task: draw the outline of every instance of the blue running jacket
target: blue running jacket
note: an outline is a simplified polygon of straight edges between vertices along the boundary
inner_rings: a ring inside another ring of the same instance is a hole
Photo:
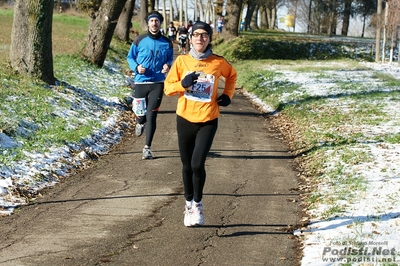
[[[127,61],[131,70],[133,70],[135,74],[135,83],[146,82],[162,82],[166,79],[166,74],[161,72],[164,64],[171,66],[173,59],[173,45],[171,41],[160,33],[156,35],[151,35],[149,32],[138,36],[134,39],[127,56]],[[138,64],[147,69],[144,74],[138,74],[137,69]]]

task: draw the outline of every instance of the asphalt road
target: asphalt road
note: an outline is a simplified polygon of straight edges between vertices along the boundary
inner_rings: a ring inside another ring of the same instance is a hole
[[[20,208],[13,215],[0,218],[1,235],[0,248],[0,265],[14,266],[27,265],[293,265],[299,265],[301,251],[298,247],[298,241],[287,228],[298,223],[300,213],[299,196],[296,189],[298,182],[292,163],[292,158],[280,140],[280,136],[271,130],[268,118],[257,110],[246,97],[237,92],[230,106],[222,109],[217,134],[206,163],[207,177],[203,202],[204,206],[205,226],[187,229],[183,224],[184,199],[181,178],[181,170],[175,125],[176,97],[164,97],[158,119],[157,130],[152,147],[156,158],[152,160],[141,160],[141,151],[144,145],[144,136],[138,138],[129,131],[123,141],[108,154],[102,157],[91,167],[67,178],[63,182],[44,192],[42,197],[34,204]]]

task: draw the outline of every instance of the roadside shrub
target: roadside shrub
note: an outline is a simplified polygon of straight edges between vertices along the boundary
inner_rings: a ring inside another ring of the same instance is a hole
[[[231,61],[244,60],[266,59],[295,60],[321,60],[344,59],[350,59],[372,61],[371,54],[372,45],[367,43],[347,43],[336,40],[328,41],[324,40],[320,42],[316,39],[299,38],[299,37],[290,39],[286,38],[277,38],[266,36],[247,36],[240,37],[218,45],[217,49],[219,53]]]

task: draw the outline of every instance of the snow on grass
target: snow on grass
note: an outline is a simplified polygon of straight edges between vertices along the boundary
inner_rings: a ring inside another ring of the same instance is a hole
[[[60,77],[61,83],[48,88],[57,93],[47,98],[53,108],[51,115],[58,117],[67,122],[65,129],[73,131],[77,126],[86,125],[92,129],[86,138],[77,143],[72,142],[48,147],[24,150],[25,160],[9,161],[0,167],[0,214],[5,215],[11,214],[16,207],[26,203],[34,198],[33,194],[41,189],[58,183],[60,179],[66,177],[71,170],[83,167],[86,160],[92,156],[97,156],[107,153],[112,146],[121,141],[126,125],[119,123],[121,112],[126,111],[126,106],[115,96],[129,93],[130,89],[121,89],[129,86],[129,78],[117,71],[114,66],[106,61],[104,69],[96,69],[72,67],[64,73],[57,73]],[[28,121],[19,124],[17,137],[12,138],[0,132],[0,147],[4,156],[11,152],[7,149],[24,145],[23,140],[18,140],[18,135],[24,135],[35,134],[35,124]],[[70,77],[75,77],[71,85]],[[19,121],[19,117],[9,118]],[[69,83],[65,82],[65,74]],[[10,154],[10,158],[14,157]]]
[[[312,220],[307,227],[296,230],[294,234],[302,239],[303,251],[302,265],[390,265],[382,263],[392,260],[400,261],[400,206],[399,202],[400,184],[400,144],[384,141],[385,137],[400,132],[400,100],[382,96],[371,101],[339,96],[366,93],[399,90],[396,86],[386,87],[375,76],[377,72],[388,73],[396,78],[400,78],[400,67],[393,65],[385,64],[365,63],[365,67],[373,69],[350,71],[334,70],[310,72],[298,72],[281,69],[279,78],[298,85],[298,89],[280,95],[279,100],[284,103],[300,101],[308,97],[326,97],[325,107],[345,113],[362,111],[363,105],[377,106],[381,118],[372,121],[374,114],[367,114],[362,119],[349,121],[342,124],[340,128],[323,129],[316,126],[313,130],[337,131],[344,136],[359,133],[357,141],[343,149],[327,146],[323,151],[325,156],[329,158],[324,166],[324,172],[314,193],[322,195],[322,200],[307,210]],[[20,184],[25,184],[34,190],[57,183],[58,179],[51,176],[65,176],[74,165],[78,167],[91,154],[104,154],[111,146],[120,141],[124,130],[116,127],[119,112],[112,112],[98,107],[106,106],[116,110],[123,109],[117,97],[109,94],[99,88],[108,86],[117,87],[129,82],[126,77],[108,67],[108,69],[90,73],[75,69],[70,69],[77,77],[74,83],[61,92],[62,97],[72,102],[76,109],[65,108],[60,103],[53,113],[67,120],[75,118],[77,112],[82,112],[88,115],[79,118],[79,123],[88,123],[94,120],[98,121],[102,126],[81,142],[60,147],[50,147],[45,153],[27,152],[28,159],[0,167],[0,205],[4,207],[1,213],[10,214],[15,207],[26,202],[10,193],[15,187],[15,180]],[[13,147],[20,143],[0,132],[0,146],[6,151],[8,147]],[[251,100],[269,112],[275,111],[253,94],[247,94]],[[21,131],[29,131],[29,120]],[[350,188],[342,181],[351,178],[352,183],[347,184]],[[347,82],[345,86],[338,85],[338,80]],[[48,178],[37,180],[38,173]],[[364,159],[358,161],[350,156],[359,156]],[[53,99],[55,104],[59,103],[60,99]]]
[[[311,217],[311,223],[307,228],[295,231],[295,235],[302,236],[304,245],[302,265],[340,265],[344,263],[351,265],[382,265],[400,260],[400,206],[398,202],[400,190],[400,144],[392,144],[384,141],[385,137],[400,132],[400,99],[394,99],[390,97],[381,96],[375,100],[363,99],[354,100],[350,97],[332,97],[326,104],[344,113],[351,111],[362,112],[364,107],[365,114],[360,121],[355,120],[344,123],[342,128],[330,129],[344,135],[358,133],[358,142],[348,146],[346,151],[332,147],[325,150],[326,155],[329,159],[325,166],[326,175],[321,177],[323,181],[318,186],[318,192],[323,198],[319,204],[314,205],[314,209],[308,210]],[[386,87],[374,78],[375,74],[372,70],[362,70],[358,71],[325,71],[323,77],[318,77],[317,73],[307,73],[284,72],[284,76],[293,82],[301,84],[301,91],[307,95],[316,96],[333,96],[399,90],[398,86]],[[367,66],[381,73],[387,73],[396,78],[400,78],[400,69],[398,65],[385,65],[368,63]],[[346,195],[339,195],[342,190],[337,180],[351,178],[361,181],[347,184],[356,188],[348,190]],[[367,156],[365,160],[361,160],[356,163],[352,160],[344,160],[343,154],[350,150],[356,154],[360,151]],[[370,117],[374,118],[374,114],[368,114],[368,109],[377,106],[381,119],[377,119],[372,123],[366,122]],[[337,80],[351,82],[349,86],[337,86]],[[283,95],[282,101],[293,99],[293,95]],[[388,254],[379,254],[380,250],[387,250]],[[336,170],[342,167],[342,171]]]
[[[360,114],[334,128],[323,128],[321,124],[311,126],[316,134],[322,131],[335,133],[345,138],[351,135],[357,135],[355,143],[347,144],[345,148],[325,145],[321,151],[326,159],[315,189],[310,193],[310,197],[315,196],[319,199],[310,205],[306,211],[311,218],[309,225],[293,232],[303,241],[303,256],[300,265],[400,265],[400,145],[398,141],[391,143],[386,140],[391,136],[400,133],[400,101],[398,97],[386,96],[381,92],[399,91],[399,86],[386,86],[376,75],[388,74],[397,79],[400,78],[400,65],[368,63],[364,63],[366,69],[346,70],[317,70],[327,65],[315,66],[317,71],[289,71],[286,66],[265,66],[277,74],[273,81],[269,80],[264,85],[271,91],[278,90],[277,83],[282,82],[289,85],[286,92],[279,94],[278,101],[285,104],[296,104],[307,99],[319,97],[326,99],[315,111],[315,118],[321,112],[347,114]],[[251,100],[270,113],[276,111],[252,94],[247,94]],[[380,91],[379,97],[353,97]],[[327,144],[323,140],[320,146]],[[374,112],[368,113],[372,108]],[[332,67],[332,62],[327,63]]]

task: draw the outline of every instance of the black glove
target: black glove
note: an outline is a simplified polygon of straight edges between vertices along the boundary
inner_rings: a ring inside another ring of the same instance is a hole
[[[181,80],[181,83],[182,87],[187,88],[188,88],[197,82],[198,76],[199,78],[200,73],[193,72],[185,76],[183,80]]]
[[[217,99],[218,105],[221,106],[226,106],[230,105],[231,101],[231,100],[228,95],[224,94],[220,95]]]

